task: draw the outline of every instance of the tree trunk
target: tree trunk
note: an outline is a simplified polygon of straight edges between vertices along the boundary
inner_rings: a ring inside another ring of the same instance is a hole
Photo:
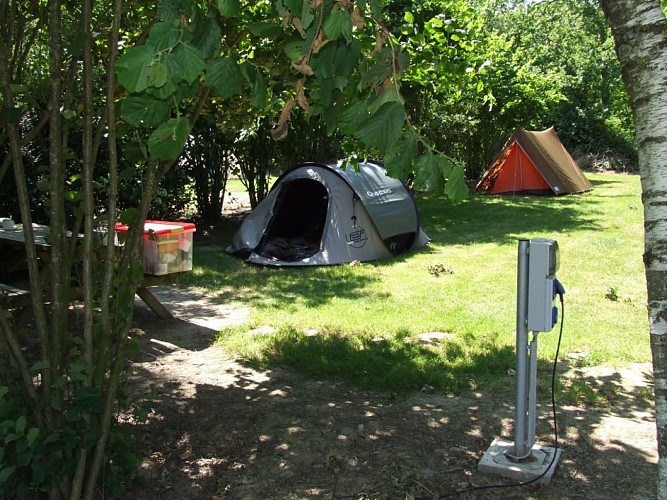
[[[667,498],[667,93],[664,88],[667,77],[667,21],[658,0],[599,0],[612,30],[625,84],[634,116],[644,203],[645,247],[644,259],[646,272],[651,345],[655,380],[655,405],[659,459],[657,497],[663,499]]]

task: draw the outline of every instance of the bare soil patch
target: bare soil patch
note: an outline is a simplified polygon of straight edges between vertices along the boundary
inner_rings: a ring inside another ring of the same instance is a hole
[[[131,363],[126,382],[136,396],[149,402],[150,411],[140,446],[144,457],[141,469],[142,482],[133,487],[128,497],[148,499],[252,499],[437,498],[448,494],[460,498],[626,498],[654,498],[657,457],[654,412],[650,401],[651,365],[637,365],[617,370],[609,368],[568,369],[562,376],[576,377],[591,384],[602,384],[614,390],[616,404],[613,408],[596,409],[562,406],[558,408],[559,446],[563,449],[559,467],[551,483],[541,487],[508,487],[457,492],[479,486],[506,485],[512,481],[477,471],[478,461],[496,437],[512,440],[514,378],[506,373],[508,390],[504,393],[473,392],[454,397],[424,392],[402,395],[364,391],[335,382],[313,380],[284,369],[258,371],[234,359],[214,343],[215,332],[224,325],[242,322],[248,310],[232,307],[200,290],[155,288],[155,293],[174,314],[175,320],[160,320],[137,302],[134,331],[142,346]],[[554,446],[549,396],[543,393],[539,410],[538,443]]]

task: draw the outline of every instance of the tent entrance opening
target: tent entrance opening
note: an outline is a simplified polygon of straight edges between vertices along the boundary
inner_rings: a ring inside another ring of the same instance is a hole
[[[312,256],[320,250],[322,236],[328,211],[328,191],[320,182],[310,179],[296,179],[283,186],[280,193],[275,202],[273,215],[269,224],[256,251],[260,255],[269,258],[287,261],[296,261]]]

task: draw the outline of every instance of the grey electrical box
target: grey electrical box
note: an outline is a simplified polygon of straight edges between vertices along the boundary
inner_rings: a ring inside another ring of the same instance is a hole
[[[553,303],[556,296],[556,273],[559,267],[559,254],[558,243],[554,240],[542,238],[535,238],[530,241],[528,252],[528,274],[527,327],[529,331],[548,332],[552,330],[558,319],[558,309]]]

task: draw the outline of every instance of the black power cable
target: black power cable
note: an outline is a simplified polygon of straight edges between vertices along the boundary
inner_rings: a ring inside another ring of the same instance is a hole
[[[542,479],[553,466],[557,456],[559,447],[558,437],[557,414],[555,395],[555,387],[557,364],[562,337],[565,316],[564,299],[564,290],[559,282],[556,292],[559,296],[561,308],[560,328],[558,338],[556,351],[552,367],[551,380],[551,400],[554,434],[554,449],[552,457],[548,467],[538,476],[529,481],[506,484],[497,484],[472,487],[456,491],[452,493],[440,495],[437,499],[449,498],[475,491],[509,488],[524,487],[535,483]],[[415,500],[435,500],[435,497],[416,497]]]

